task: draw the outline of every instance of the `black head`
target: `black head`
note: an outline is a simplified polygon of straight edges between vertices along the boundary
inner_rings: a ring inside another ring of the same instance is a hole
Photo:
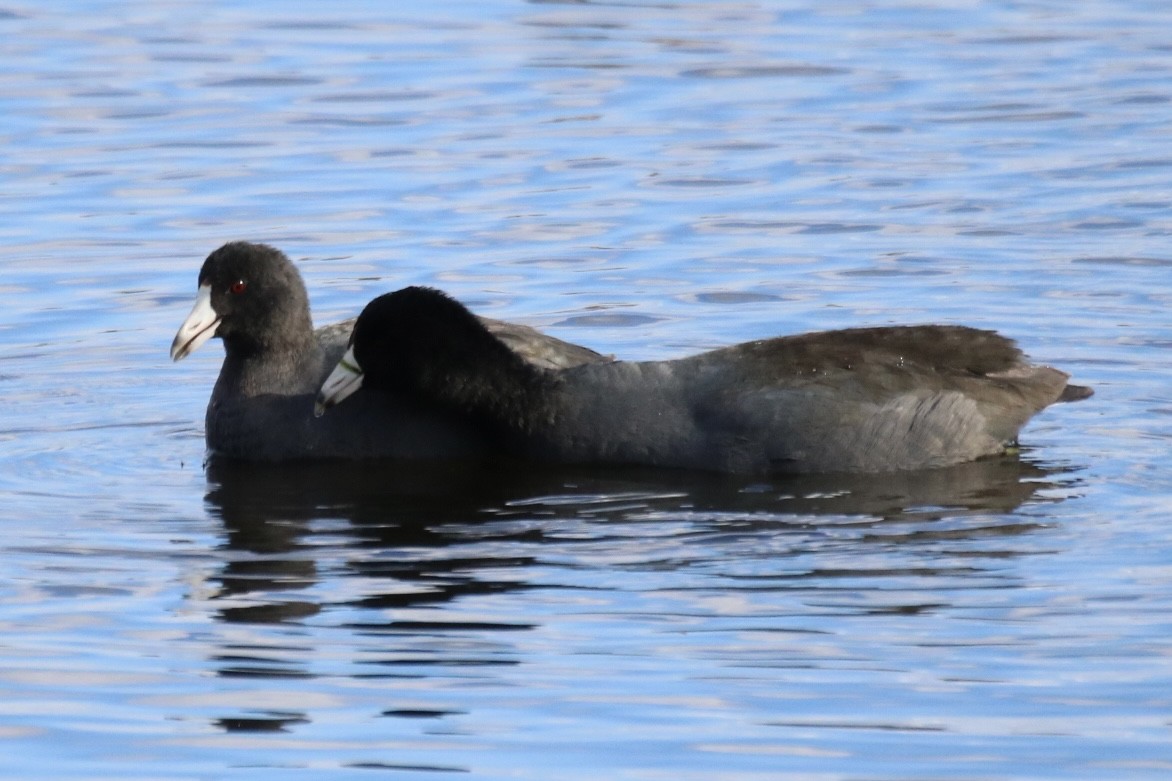
[[[210,297],[209,304],[220,321],[214,335],[224,338],[227,351],[244,354],[286,346],[298,346],[313,337],[307,293],[298,270],[282,252],[268,245],[244,242],[231,242],[210,253],[202,266],[198,280],[201,291],[206,287]]]
[[[463,305],[439,290],[426,287],[409,287],[377,297],[367,305],[357,320],[351,338],[354,358],[364,373],[364,386],[390,390],[433,393],[442,396],[503,367],[515,368],[521,361],[502,343]]]

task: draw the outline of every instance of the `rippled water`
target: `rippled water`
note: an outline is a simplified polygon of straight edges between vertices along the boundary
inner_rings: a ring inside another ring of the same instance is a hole
[[[0,6],[0,273],[0,524],[0,775],[10,779],[433,778],[1156,779],[1172,774],[1171,348],[1172,9],[1161,2],[511,2],[477,3],[75,3]],[[1050,409],[1026,430],[1022,456],[913,476],[765,480],[656,472],[439,465],[251,467],[203,463],[203,409],[222,356],[215,342],[177,366],[166,357],[204,256],[225,239],[272,241],[300,262],[319,323],[351,315],[374,294],[411,282],[439,285],[487,315],[518,320],[623,357],[668,357],[751,338],[848,325],[943,321],[998,328],[1098,390],[1092,401]]]

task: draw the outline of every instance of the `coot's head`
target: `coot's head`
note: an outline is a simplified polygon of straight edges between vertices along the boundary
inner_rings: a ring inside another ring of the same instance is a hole
[[[203,265],[198,278],[198,291],[193,309],[178,331],[171,348],[171,356],[176,362],[194,351],[213,336],[222,338],[229,354],[247,355],[302,343],[312,335],[308,298],[302,279],[296,268],[282,252],[268,245],[245,242],[231,242],[210,253]]]
[[[409,287],[377,297],[367,305],[355,323],[347,352],[322,386],[315,409],[318,415],[364,386],[380,390],[410,393],[431,392],[474,373],[480,365],[509,352],[468,309],[441,291],[426,287]]]

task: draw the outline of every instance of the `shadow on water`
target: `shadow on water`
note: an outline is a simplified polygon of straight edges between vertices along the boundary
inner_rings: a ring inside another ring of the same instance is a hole
[[[642,555],[644,544],[678,536],[695,557],[714,559],[741,555],[727,549],[738,536],[749,546],[769,543],[778,557],[812,554],[799,541],[828,528],[861,553],[885,545],[946,540],[951,546],[972,539],[992,540],[992,557],[1019,555],[1013,540],[1043,523],[1012,512],[1024,503],[1046,501],[1046,489],[1071,484],[1072,476],[1012,456],[949,468],[916,473],[755,478],[644,469],[544,468],[512,463],[335,463],[260,465],[214,460],[207,467],[209,510],[222,521],[226,535],[212,589],[219,619],[227,624],[292,626],[323,624],[370,639],[379,649],[353,677],[425,677],[438,665],[468,669],[522,663],[507,635],[537,626],[523,617],[483,622],[457,610],[425,610],[455,604],[461,597],[512,593],[549,585],[548,557],[562,556],[585,539],[628,559]],[[214,651],[213,665],[223,677],[309,678],[315,675],[298,648],[275,648],[270,637],[254,646],[239,639]],[[221,719],[218,726],[227,731],[283,730],[307,717],[298,713],[260,713]],[[795,529],[793,549],[778,548]],[[544,563],[544,577],[532,574]]]

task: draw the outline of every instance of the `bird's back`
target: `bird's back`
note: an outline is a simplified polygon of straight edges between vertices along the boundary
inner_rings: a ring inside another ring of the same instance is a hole
[[[1062,397],[1068,376],[1055,369],[1029,364],[1013,342],[993,332],[954,326],[910,326],[834,331],[751,342],[674,361],[588,365],[564,373],[560,419],[550,424],[541,445],[562,459],[639,463],[732,471],[781,472],[880,471],[941,466],[1002,452],[1032,415]]]

